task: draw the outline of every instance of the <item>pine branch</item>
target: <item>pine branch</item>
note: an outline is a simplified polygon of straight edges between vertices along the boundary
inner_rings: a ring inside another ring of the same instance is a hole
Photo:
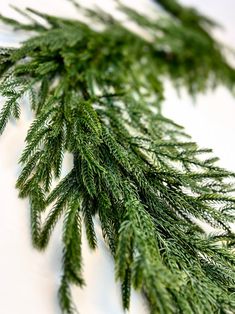
[[[0,133],[2,133],[11,117],[19,119],[21,97],[28,95],[30,105],[35,117],[26,137],[26,146],[20,159],[22,170],[17,182],[20,197],[30,198],[32,241],[34,246],[41,250],[46,248],[58,220],[63,218],[63,252],[61,285],[59,291],[59,301],[63,313],[72,314],[76,311],[70,291],[72,284],[83,286],[81,246],[81,231],[83,222],[90,247],[95,250],[97,242],[93,219],[96,214],[99,219],[103,235],[115,262],[116,278],[121,281],[123,305],[124,309],[129,309],[131,286],[142,291],[149,304],[149,312],[153,314],[187,313],[235,313],[234,290],[235,283],[234,234],[230,226],[234,219],[234,174],[217,166],[218,159],[212,155],[211,149],[199,148],[184,131],[183,127],[162,115],[161,106],[164,99],[164,77],[170,78],[177,88],[185,86],[193,97],[198,93],[222,84],[234,91],[235,70],[227,63],[220,46],[211,36],[208,30],[216,24],[194,10],[185,8],[173,0],[158,0],[167,14],[155,21],[124,6],[118,7],[127,17],[151,35],[146,39],[128,30],[113,17],[101,10],[86,10],[72,1],[77,9],[89,17],[91,24],[52,16],[28,9],[26,14],[17,8],[28,20],[28,25],[5,17],[0,18],[17,29],[34,30],[36,35],[25,41],[19,49],[0,49],[0,90],[6,101],[0,114]],[[64,153],[72,154],[74,162],[73,169],[62,179],[61,170]],[[198,222],[205,222],[217,229],[213,234],[207,235]],[[51,180],[61,178],[58,184],[52,191]],[[41,25],[37,20],[37,16],[44,20],[48,26]],[[102,24],[102,30],[95,30],[94,23]],[[41,216],[51,206],[44,222]]]

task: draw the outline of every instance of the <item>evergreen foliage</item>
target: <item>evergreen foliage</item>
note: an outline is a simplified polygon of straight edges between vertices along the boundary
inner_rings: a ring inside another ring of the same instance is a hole
[[[28,197],[31,205],[31,224],[33,245],[40,250],[44,250],[59,219],[63,218],[63,272],[59,294],[59,300],[63,313],[72,314],[75,310],[71,297],[70,284],[83,286],[81,246],[81,228],[85,227],[89,245],[94,250],[97,245],[93,216],[98,215],[104,237],[115,260],[116,278],[122,282],[123,307],[129,309],[131,286],[142,291],[149,304],[149,312],[153,314],[183,313],[188,314],[235,313],[235,257],[233,250],[235,238],[230,226],[234,219],[235,199],[232,195],[234,174],[218,167],[210,149],[200,149],[178,124],[162,115],[161,106],[164,96],[164,77],[170,78],[177,88],[185,85],[192,96],[221,84],[234,91],[235,71],[226,61],[220,46],[209,34],[214,23],[194,10],[182,7],[175,0],[156,0],[164,12],[160,18],[153,20],[119,4],[119,9],[149,34],[147,39],[125,28],[121,23],[103,11],[85,10],[72,1],[76,8],[88,16],[90,25],[79,21],[51,16],[31,10],[25,15],[30,21],[26,24],[1,16],[2,21],[18,29],[34,31],[34,36],[25,41],[18,49],[0,49],[0,93],[6,99],[0,115],[1,134],[10,118],[20,118],[20,104],[23,95],[28,95],[35,119],[28,131],[25,148],[20,159],[22,170],[17,182],[20,197]],[[73,154],[73,169],[61,179],[61,167],[65,151]],[[218,230],[208,236],[199,221],[205,222]],[[58,185],[52,190],[51,183],[54,178],[60,178]],[[48,206],[50,211],[45,221],[41,219]],[[43,18],[46,23],[41,24],[36,17]]]

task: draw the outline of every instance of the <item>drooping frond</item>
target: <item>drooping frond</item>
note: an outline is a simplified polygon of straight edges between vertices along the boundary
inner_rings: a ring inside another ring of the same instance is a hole
[[[63,218],[63,249],[61,285],[59,291],[59,302],[64,313],[71,314],[75,312],[70,289],[72,284],[83,286],[81,246],[81,230],[84,225],[89,245],[94,250],[97,246],[94,217],[99,220],[104,238],[114,258],[116,278],[121,281],[123,305],[125,309],[129,308],[131,287],[141,290],[149,303],[149,311],[153,314],[184,313],[235,313],[234,289],[235,285],[235,257],[233,251],[235,240],[230,224],[234,222],[235,199],[232,195],[234,174],[217,166],[217,159],[210,149],[200,148],[193,142],[180,125],[162,115],[161,106],[164,96],[163,76],[170,78],[176,87],[185,86],[193,96],[198,93],[221,83],[234,91],[235,71],[226,61],[220,46],[210,35],[209,30],[215,24],[194,10],[182,7],[174,0],[158,0],[159,5],[166,13],[155,21],[121,5],[119,9],[131,20],[139,25],[150,37],[145,38],[127,29],[113,17],[102,11],[85,10],[76,5],[90,20],[103,26],[97,30],[94,26],[79,21],[60,18],[30,10],[25,16],[29,19],[28,24],[22,24],[17,21],[0,16],[1,20],[18,29],[35,30],[34,36],[25,41],[19,49],[1,49],[0,54],[0,93],[6,99],[0,115],[0,132],[1,134],[10,118],[19,118],[21,99],[27,94],[35,118],[26,136],[26,146],[20,158],[22,171],[17,181],[20,196],[30,198],[32,239],[35,248],[45,249],[58,220]],[[65,177],[61,178],[62,161],[65,152],[73,155],[73,168]],[[207,235],[199,222],[204,222],[217,229],[216,233]],[[60,179],[56,187],[52,189],[51,183],[54,178]],[[44,20],[46,26],[37,21],[37,15]],[[49,209],[48,215],[43,222],[42,217]]]

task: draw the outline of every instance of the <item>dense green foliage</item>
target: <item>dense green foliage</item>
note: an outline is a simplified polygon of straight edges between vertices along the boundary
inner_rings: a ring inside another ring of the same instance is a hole
[[[235,71],[227,64],[220,47],[210,36],[209,31],[215,24],[192,9],[185,9],[173,0],[157,0],[165,13],[155,21],[123,6],[119,7],[130,20],[134,21],[149,34],[148,40],[128,30],[112,17],[102,11],[85,10],[91,22],[89,26],[79,21],[50,16],[30,10],[29,25],[4,17],[0,19],[18,29],[34,31],[34,36],[27,40],[17,49],[1,49],[0,54],[0,91],[6,100],[0,115],[0,133],[11,117],[19,118],[22,95],[28,95],[31,107],[36,117],[27,134],[25,148],[20,159],[22,170],[17,182],[20,197],[28,197],[31,205],[32,240],[35,247],[41,250],[45,249],[55,226],[59,219],[63,217],[63,272],[59,294],[59,299],[62,311],[67,314],[74,313],[74,305],[71,299],[70,284],[83,286],[81,246],[81,229],[84,225],[90,247],[95,250],[97,243],[93,220],[95,214],[99,218],[104,237],[115,260],[116,278],[122,282],[123,307],[128,309],[131,287],[142,290],[149,304],[149,312],[153,314],[177,313],[182,314],[235,313],[235,256],[232,250],[235,240],[230,224],[234,219],[235,200],[232,196],[234,174],[218,167],[210,149],[200,149],[185,132],[183,128],[162,115],[161,104],[164,98],[163,77],[171,78],[176,87],[185,86],[193,96],[222,83],[233,91],[235,78]],[[52,190],[51,181],[60,176],[64,152],[73,154],[73,168]],[[206,234],[199,221],[204,221],[218,230],[213,234]],[[40,220],[49,207],[50,211],[45,221]],[[37,15],[45,20],[47,24],[40,24]],[[78,10],[85,11],[74,3]]]

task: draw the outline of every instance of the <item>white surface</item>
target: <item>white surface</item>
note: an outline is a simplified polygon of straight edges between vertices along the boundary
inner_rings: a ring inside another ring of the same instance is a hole
[[[24,140],[27,129],[32,119],[30,113],[24,108],[21,121],[9,124],[5,133],[0,139],[0,202],[1,206],[0,215],[0,314],[59,314],[60,312],[57,302],[57,293],[60,277],[60,265],[61,251],[59,226],[55,231],[51,242],[45,253],[38,252],[31,247],[29,223],[28,201],[18,199],[17,192],[14,187],[19,170],[17,163],[24,145]],[[185,126],[187,131],[203,146],[214,148],[215,153],[221,158],[221,165],[235,171],[235,144],[234,140],[235,130],[235,99],[225,90],[221,88],[213,94],[209,93],[205,96],[199,96],[196,105],[185,95],[179,100],[171,87],[168,87],[165,111],[167,115]],[[84,258],[84,276],[87,284],[84,290],[73,289],[74,298],[81,314],[122,314],[119,287],[114,281],[113,268],[113,262],[103,242],[99,239],[99,250],[91,253],[84,240],[83,254]],[[223,35],[220,31],[216,33],[219,38],[232,45],[235,41],[234,0],[219,1],[211,0],[183,0],[188,4],[193,3],[227,27],[227,33]],[[66,16],[74,16],[74,9],[65,1],[1,0],[0,7],[0,13],[14,15],[7,5],[11,3],[20,6],[28,6],[51,13],[62,15],[66,12]],[[24,33],[17,36],[8,28],[0,26],[0,44],[15,44],[24,38]],[[143,314],[148,313],[139,294],[133,293],[130,314]],[[144,1],[133,0],[128,2],[143,5]],[[99,1],[112,8],[111,1]],[[69,166],[69,160],[66,161],[64,172]]]

